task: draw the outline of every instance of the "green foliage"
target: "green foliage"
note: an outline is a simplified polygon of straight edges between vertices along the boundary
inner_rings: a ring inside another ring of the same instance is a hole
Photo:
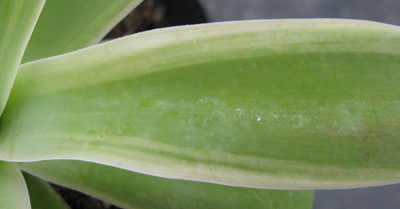
[[[322,19],[316,20],[268,20],[216,23],[154,30],[95,45],[113,25],[141,1],[135,0],[88,0],[83,2],[79,0],[41,1],[6,0],[0,3],[0,109],[4,110],[0,119],[0,205],[4,208],[30,208],[29,195],[33,208],[67,208],[47,183],[33,176],[84,192],[114,204],[129,208],[312,208],[313,190],[272,190],[267,188],[288,189],[343,188],[393,183],[400,181],[399,144],[400,111],[399,106],[400,28],[393,26],[364,21]],[[20,168],[26,172],[24,184]]]

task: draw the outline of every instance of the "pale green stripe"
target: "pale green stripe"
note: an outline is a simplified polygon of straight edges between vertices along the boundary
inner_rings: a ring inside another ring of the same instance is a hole
[[[110,42],[94,46],[87,49],[53,58],[40,62],[34,62],[22,65],[20,69],[19,82],[29,86],[29,94],[40,94],[57,91],[77,88],[116,81],[149,73],[209,62],[267,56],[271,55],[321,52],[369,52],[391,54],[400,54],[400,49],[396,46],[400,41],[400,29],[394,26],[365,21],[320,19],[306,21],[302,20],[263,20],[206,24],[154,30],[137,34]]]

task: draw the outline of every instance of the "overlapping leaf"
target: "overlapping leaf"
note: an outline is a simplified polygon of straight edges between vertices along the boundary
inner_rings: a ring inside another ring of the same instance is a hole
[[[23,62],[26,62],[70,52],[76,50],[98,43],[122,18],[143,0],[115,0],[111,1],[107,0],[58,0],[56,1],[47,1],[42,12],[28,45],[26,52],[24,55]]]
[[[32,207],[32,209],[70,209],[67,204],[66,204],[58,193],[51,187],[49,183],[45,181],[27,173],[23,174],[29,193],[29,197]]]
[[[313,198],[313,191],[301,191],[271,190],[233,187],[219,185],[199,182],[167,179],[140,174],[107,166],[84,162],[74,161],[56,160],[58,161],[48,161],[24,163],[20,164],[23,169],[49,181],[79,190],[104,200],[115,204],[125,208],[146,208],[153,209],[176,208],[206,208],[233,209],[252,208],[256,209],[261,208],[268,209],[305,208],[312,208]]]
[[[16,163],[12,163],[0,161],[0,208],[9,209],[31,209],[30,204],[28,192],[24,179]]]

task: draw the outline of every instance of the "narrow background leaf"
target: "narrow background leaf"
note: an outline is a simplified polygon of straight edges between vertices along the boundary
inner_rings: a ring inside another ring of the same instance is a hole
[[[122,19],[135,7],[139,4],[142,0],[78,0],[59,0],[55,1],[47,1],[30,40],[26,51],[23,58],[23,63],[26,62],[74,51],[97,43]]]
[[[22,0],[2,0],[0,3],[0,116],[5,106],[7,101],[20,63],[27,44],[42,8],[45,0],[26,1]]]
[[[0,208],[5,209],[31,209],[29,198],[28,191],[23,177],[16,163],[12,163],[0,161]]]
[[[30,200],[32,208],[33,209],[69,209],[68,205],[62,199],[51,186],[49,183],[42,180],[32,175],[27,173],[23,173],[24,178],[27,186],[28,188]]]

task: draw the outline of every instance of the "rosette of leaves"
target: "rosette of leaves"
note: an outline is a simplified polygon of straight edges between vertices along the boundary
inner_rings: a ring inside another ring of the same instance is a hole
[[[312,208],[313,192],[302,189],[345,188],[395,183],[399,181],[400,84],[400,29],[394,26],[364,21],[326,19],[302,20],[261,20],[217,23],[159,29],[140,33],[104,43],[97,44],[110,29],[141,1],[75,0],[43,1],[4,0],[0,2],[0,111],[0,208],[66,208],[44,180],[72,188],[125,208]]]

